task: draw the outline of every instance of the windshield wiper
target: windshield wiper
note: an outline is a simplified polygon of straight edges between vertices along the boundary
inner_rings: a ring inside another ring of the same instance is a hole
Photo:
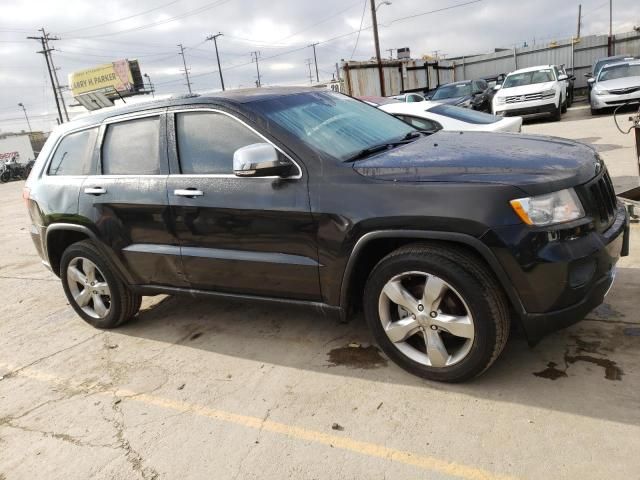
[[[376,145],[363,149],[351,156],[344,160],[345,163],[356,161],[367,157],[374,154],[382,151],[388,149],[401,145],[409,143],[420,137],[421,133],[427,133],[420,131],[411,131],[404,136],[401,140]]]

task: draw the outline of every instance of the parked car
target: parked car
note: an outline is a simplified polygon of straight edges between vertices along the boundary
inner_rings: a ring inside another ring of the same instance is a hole
[[[490,111],[491,105],[491,94],[487,82],[481,78],[476,80],[468,80],[441,85],[430,95],[429,100],[445,104],[455,105],[460,107],[469,108],[482,111]]]
[[[600,69],[597,78],[588,80],[592,86],[590,94],[590,100],[591,112],[594,116],[606,108],[610,108],[626,104],[635,104],[640,103],[640,60],[630,60],[605,65]]]
[[[362,308],[374,338],[389,357],[411,373],[439,381],[462,381],[483,373],[496,359],[506,344],[512,318],[521,324],[532,343],[551,331],[578,321],[601,302],[613,281],[617,258],[628,253],[628,215],[617,201],[605,166],[594,149],[569,140],[479,132],[442,132],[426,135],[381,110],[339,93],[296,88],[262,88],[224,92],[214,96],[168,99],[100,111],[58,126],[41,151],[23,192],[32,224],[29,230],[43,262],[59,277],[70,306],[88,323],[100,329],[115,328],[137,315],[142,295],[196,295],[306,305],[344,319],[355,309]]]
[[[573,103],[574,99],[574,89],[576,77],[573,74],[569,75],[564,64],[557,67],[558,73],[562,76],[566,76],[568,80],[565,80],[566,92],[566,106],[571,107]]]
[[[439,130],[456,131],[521,132],[522,117],[500,117],[474,110],[433,102],[421,102],[419,103],[394,103],[380,106],[380,109],[390,113],[420,130],[424,131],[435,132]]]
[[[402,102],[412,103],[415,102],[422,102],[426,100],[424,96],[418,93],[403,93],[405,94],[396,95],[391,98],[393,98],[398,100]]]
[[[590,73],[585,74],[585,77],[590,78],[596,79],[602,67],[607,64],[618,63],[616,62],[627,60],[633,60],[634,58],[633,56],[625,55],[615,55],[613,56],[603,57],[598,59],[593,65]]]
[[[509,73],[500,87],[494,87],[498,90],[493,99],[493,111],[495,115],[506,116],[514,115],[521,116],[535,116],[546,115],[550,116],[555,120],[560,120],[562,114],[566,109],[566,84],[567,76],[559,73],[556,66],[549,65],[526,68]]]

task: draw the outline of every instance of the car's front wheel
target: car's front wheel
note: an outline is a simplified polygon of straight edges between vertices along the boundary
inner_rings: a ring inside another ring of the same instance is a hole
[[[365,317],[376,340],[384,352],[401,367],[412,373],[431,380],[450,382],[458,382],[470,379],[482,373],[495,361],[506,344],[510,322],[507,303],[499,285],[482,261],[462,248],[437,244],[415,244],[396,250],[380,261],[371,273],[365,288],[364,299]]]
[[[115,274],[110,266],[102,257],[92,242],[85,240],[71,245],[64,252],[61,260],[60,275],[65,293],[70,304],[79,316],[94,327],[104,329],[114,328],[124,323],[133,317],[140,310],[141,296],[133,293],[127,287]]]

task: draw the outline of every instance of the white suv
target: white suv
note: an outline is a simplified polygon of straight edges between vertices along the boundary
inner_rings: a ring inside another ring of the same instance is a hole
[[[560,120],[561,114],[566,111],[567,91],[567,76],[559,72],[556,66],[549,65],[522,69],[509,73],[501,86],[496,86],[497,92],[493,99],[492,105],[494,114],[504,116],[528,116],[549,115],[555,120]]]

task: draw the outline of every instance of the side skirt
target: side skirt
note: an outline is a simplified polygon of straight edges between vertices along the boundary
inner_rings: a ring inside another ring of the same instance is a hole
[[[346,315],[343,309],[338,306],[332,306],[322,302],[295,300],[283,298],[258,296],[194,289],[157,285],[130,285],[129,288],[137,294],[151,296],[161,294],[185,296],[189,296],[195,298],[202,297],[231,299],[235,300],[264,303],[299,306],[309,308],[327,317],[335,317],[342,322],[346,321]]]

